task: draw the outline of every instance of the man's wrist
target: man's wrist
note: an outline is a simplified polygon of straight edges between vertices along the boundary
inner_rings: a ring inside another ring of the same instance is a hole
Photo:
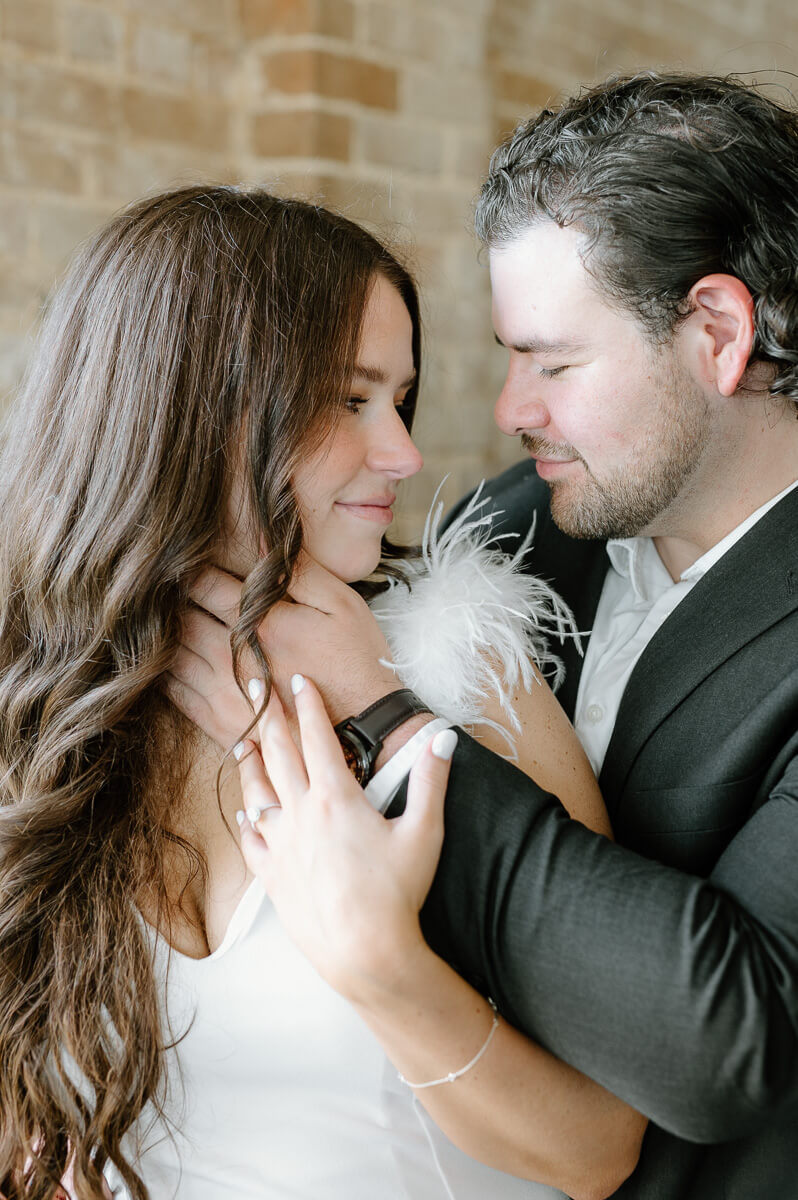
[[[428,712],[413,714],[399,726],[385,737],[382,748],[375,762],[374,768],[375,772],[382,768],[410,738],[433,719],[433,714]]]

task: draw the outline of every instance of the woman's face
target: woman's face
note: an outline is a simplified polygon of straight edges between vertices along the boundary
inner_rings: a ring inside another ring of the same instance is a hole
[[[399,481],[420,471],[423,461],[404,424],[399,410],[416,376],[412,350],[412,321],[398,290],[383,277],[376,276],[364,314],[357,359],[347,409],[334,431],[297,469],[293,481],[303,523],[305,549],[317,561],[346,583],[362,579],[372,573],[380,560],[381,539],[393,518],[392,507]]]

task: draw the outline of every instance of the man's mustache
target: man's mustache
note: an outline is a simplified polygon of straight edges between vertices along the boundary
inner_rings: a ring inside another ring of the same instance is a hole
[[[539,435],[524,433],[520,436],[522,445],[531,456],[552,461],[570,461],[575,460],[584,461],[576,448],[568,444],[561,444],[555,443]]]

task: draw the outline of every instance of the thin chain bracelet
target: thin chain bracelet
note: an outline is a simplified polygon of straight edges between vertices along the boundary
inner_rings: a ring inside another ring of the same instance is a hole
[[[399,1081],[414,1090],[419,1090],[453,1082],[460,1077],[464,1075],[474,1067],[486,1052],[494,1036],[500,1020],[495,1002],[488,997],[488,1002],[493,1012],[493,1022],[486,1040],[475,1056],[462,1068],[443,1077],[429,1081],[420,1083],[410,1082],[402,1073],[397,1074]]]

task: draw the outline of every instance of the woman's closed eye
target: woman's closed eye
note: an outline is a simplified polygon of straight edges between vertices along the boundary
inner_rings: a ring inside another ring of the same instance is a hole
[[[545,378],[553,378],[559,375],[567,369],[569,369],[567,365],[560,366],[551,368],[539,367],[539,374]]]

